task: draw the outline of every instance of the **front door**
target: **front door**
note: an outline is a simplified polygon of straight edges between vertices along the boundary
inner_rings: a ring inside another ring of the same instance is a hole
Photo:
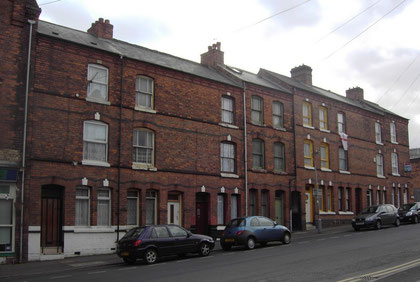
[[[179,202],[168,202],[168,224],[173,224],[180,225],[180,216],[179,209],[180,205]]]
[[[276,195],[275,202],[275,221],[279,224],[284,225],[284,213],[283,215],[284,206],[282,194],[278,194],[280,195]]]
[[[199,234],[208,234],[209,230],[208,229],[208,206],[209,208],[208,201],[208,194],[206,193],[197,193],[196,198],[196,232]]]
[[[313,218],[312,213],[312,197],[310,192],[306,192],[305,195],[305,203],[306,219],[306,223],[308,224],[313,222],[312,219]]]
[[[356,214],[359,214],[361,210],[361,189],[359,188],[358,187],[355,191],[355,210]]]
[[[41,212],[41,242],[42,252],[45,254],[56,254],[62,252],[62,206],[62,187],[53,185],[47,185],[42,187]]]

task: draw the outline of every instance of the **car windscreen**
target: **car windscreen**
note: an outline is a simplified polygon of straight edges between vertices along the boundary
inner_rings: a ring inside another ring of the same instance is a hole
[[[126,238],[124,239],[131,238],[136,238],[146,229],[144,228],[134,228],[130,230],[124,235],[123,239]]]
[[[228,223],[227,227],[235,227],[244,226],[245,224],[245,219],[243,218],[238,218],[231,220],[229,224]]]
[[[414,208],[415,204],[416,203],[412,203],[408,204],[405,204],[398,209],[400,210],[409,210]]]
[[[370,206],[372,207],[368,207],[360,212],[363,214],[370,214],[379,212],[380,206]]]

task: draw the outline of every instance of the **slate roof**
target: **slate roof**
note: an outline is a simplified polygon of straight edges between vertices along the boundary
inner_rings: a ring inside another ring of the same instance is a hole
[[[311,86],[307,85],[289,77],[264,69],[260,69],[260,72],[265,72],[271,75],[275,78],[282,81],[287,84],[291,85],[293,87],[310,92],[314,94],[320,95],[340,102],[348,104],[352,106],[357,107],[370,112],[380,115],[390,114],[401,118],[406,119],[406,118],[400,116],[382,107],[375,103],[371,102],[367,100],[360,101],[348,98],[347,97],[319,87],[315,86]]]
[[[292,94],[292,92],[286,88],[271,82],[261,77],[256,74],[234,67],[225,65],[219,65],[219,68],[220,67],[238,79],[246,82],[265,87],[291,94]]]
[[[205,78],[211,80],[231,85],[241,87],[233,81],[222,75],[216,71],[201,64],[164,53],[139,46],[115,39],[106,39],[96,37],[86,32],[81,31],[39,20],[37,33],[52,37],[93,48],[105,51],[133,59],[160,66],[189,74]]]

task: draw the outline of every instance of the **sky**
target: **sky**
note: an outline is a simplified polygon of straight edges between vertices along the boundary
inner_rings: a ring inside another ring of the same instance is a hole
[[[220,41],[226,64],[255,73],[261,68],[289,76],[291,68],[304,64],[312,67],[313,85],[344,95],[347,89],[358,86],[364,89],[364,98],[410,120],[409,125],[410,148],[420,148],[420,37],[418,31],[420,24],[420,1],[416,0],[214,0],[210,1],[184,0],[171,1],[167,0],[37,0],[42,10],[40,19],[79,30],[85,31],[99,18],[109,19],[114,28],[114,38],[200,63],[200,54],[207,52],[207,46]]]

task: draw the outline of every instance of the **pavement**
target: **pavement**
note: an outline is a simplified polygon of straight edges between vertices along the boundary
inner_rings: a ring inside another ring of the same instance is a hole
[[[81,269],[85,268],[119,264],[122,264],[122,260],[115,254],[96,255],[88,256],[72,257],[56,260],[29,262],[18,264],[10,264],[0,265],[0,281],[4,278],[13,278],[14,276],[29,275],[36,275],[42,273],[58,273],[64,271]],[[302,231],[297,231],[292,233],[292,245],[294,240],[299,240],[319,236],[324,236],[333,234],[344,233],[353,231],[351,225],[340,226],[327,228],[323,228],[321,233],[318,233],[317,229]],[[219,241],[217,241],[213,252],[217,252],[222,251]]]

